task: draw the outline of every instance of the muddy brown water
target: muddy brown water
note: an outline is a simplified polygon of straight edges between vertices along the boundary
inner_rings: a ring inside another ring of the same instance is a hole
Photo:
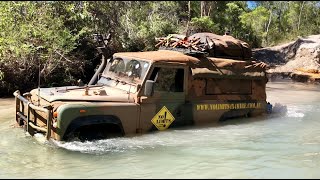
[[[320,86],[284,81],[282,82],[268,82],[267,89],[268,101],[275,106],[273,114],[246,119],[242,118],[227,121],[218,126],[196,127],[170,130],[148,134],[140,136],[110,139],[91,142],[67,142],[45,141],[41,135],[31,137],[24,133],[23,129],[11,127],[14,123],[14,98],[0,99],[0,178],[320,178]],[[279,104],[287,107],[287,111],[280,108]]]

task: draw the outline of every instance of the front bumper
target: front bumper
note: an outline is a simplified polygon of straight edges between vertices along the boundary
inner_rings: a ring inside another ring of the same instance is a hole
[[[34,105],[31,101],[26,98],[31,95],[27,94],[21,95],[19,89],[12,94],[15,96],[16,108],[16,122],[21,126],[25,126],[26,130],[30,133],[31,129],[33,131],[39,131],[46,134],[46,138],[47,140],[51,137],[52,121],[52,106],[38,106]],[[37,119],[41,119],[39,118],[44,119],[45,126],[39,126],[37,123]]]

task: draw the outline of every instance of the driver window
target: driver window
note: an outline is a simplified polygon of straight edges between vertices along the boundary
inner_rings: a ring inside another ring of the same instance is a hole
[[[121,59],[114,59],[111,64],[110,71],[110,72],[114,72],[114,73],[118,74],[122,72],[124,72],[125,66],[124,61]]]
[[[125,73],[130,77],[139,78],[140,80],[141,76],[141,72],[142,68],[140,62],[136,60],[132,60],[128,62],[126,68]]]
[[[155,81],[155,91],[176,92],[183,92],[184,78],[184,69],[180,68],[171,68],[155,67],[153,71],[150,78],[151,80]]]

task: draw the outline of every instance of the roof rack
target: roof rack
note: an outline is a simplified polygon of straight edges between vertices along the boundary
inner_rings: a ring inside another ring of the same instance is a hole
[[[159,50],[170,50],[180,52],[186,55],[195,56],[199,56],[199,55],[203,56],[207,56],[210,54],[207,52],[203,51],[199,51],[189,48],[173,47],[168,47],[163,46],[159,47]]]

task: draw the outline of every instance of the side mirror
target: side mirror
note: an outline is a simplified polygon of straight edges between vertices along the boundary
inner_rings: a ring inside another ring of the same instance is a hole
[[[141,87],[141,84],[138,84],[137,87],[137,91],[139,91]]]
[[[152,96],[154,92],[154,84],[155,82],[151,80],[147,80],[145,85],[144,94],[146,96]]]

